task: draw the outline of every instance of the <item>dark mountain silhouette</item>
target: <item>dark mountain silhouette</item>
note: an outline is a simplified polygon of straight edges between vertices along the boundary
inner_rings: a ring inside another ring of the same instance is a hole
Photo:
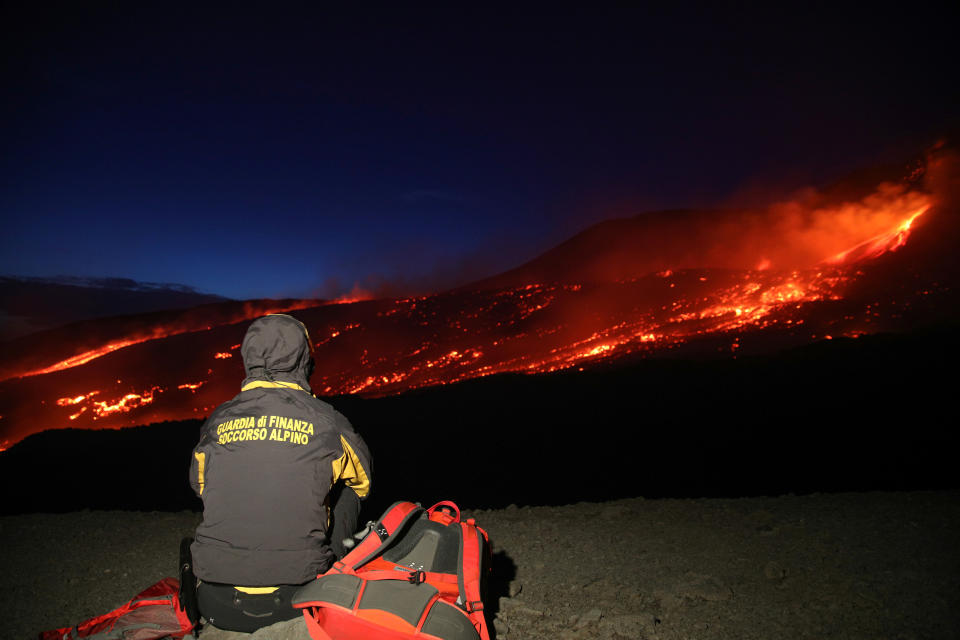
[[[820,189],[803,191],[783,200],[783,204],[754,209],[732,208],[709,210],[670,210],[650,212],[600,222],[582,231],[564,242],[514,269],[462,286],[461,290],[498,289],[516,287],[531,283],[591,283],[628,280],[665,270],[698,269],[754,269],[766,257],[773,266],[790,269],[809,267],[851,240],[839,234],[830,245],[817,233],[818,217],[843,215],[851,206],[877,196],[878,185],[895,185],[904,189],[922,182],[925,167],[916,161],[896,165],[889,165],[860,169]]]
[[[123,278],[85,278],[64,276],[56,278],[0,277],[0,341],[6,340],[87,319],[190,308],[206,303],[227,301],[221,296],[199,292],[188,286],[168,283],[143,283]]]

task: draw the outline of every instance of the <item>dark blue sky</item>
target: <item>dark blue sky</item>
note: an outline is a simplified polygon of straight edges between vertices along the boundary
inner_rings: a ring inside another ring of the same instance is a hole
[[[197,8],[190,3],[115,3],[112,9],[73,4],[4,10],[4,79],[0,274],[106,276],[185,284],[230,297],[330,296],[360,284],[413,289],[449,286],[514,266],[595,221],[660,208],[723,205],[739,194],[820,184],[861,166],[900,159],[956,128],[957,74],[948,67],[953,40],[949,17],[915,4],[892,11],[794,8],[743,10],[680,8],[667,13],[633,8],[540,13],[495,7],[478,11],[405,7],[332,12],[298,4],[264,3],[258,8]]]

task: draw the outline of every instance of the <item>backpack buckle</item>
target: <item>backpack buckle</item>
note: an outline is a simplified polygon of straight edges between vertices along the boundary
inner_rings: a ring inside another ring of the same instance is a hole
[[[426,575],[424,571],[420,570],[416,570],[409,573],[408,580],[410,583],[415,585],[420,584],[426,581]]]

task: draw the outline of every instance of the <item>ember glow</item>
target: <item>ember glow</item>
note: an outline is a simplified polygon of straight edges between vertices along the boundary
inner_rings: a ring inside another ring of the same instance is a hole
[[[781,206],[773,211],[773,231],[791,237],[804,247],[765,252],[765,256],[748,260],[758,268],[741,270],[666,269],[656,273],[605,283],[533,284],[487,292],[477,292],[448,312],[444,295],[397,300],[377,316],[394,319],[395,324],[429,327],[433,336],[387,354],[367,347],[359,351],[359,366],[319,368],[312,384],[324,395],[350,394],[381,395],[506,372],[543,373],[570,368],[615,356],[669,349],[699,338],[770,328],[794,331],[804,324],[803,307],[817,302],[842,300],[845,288],[859,276],[858,265],[903,246],[915,221],[932,206],[928,196],[884,185],[863,203],[803,213],[796,207]],[[353,322],[311,331],[329,337],[317,343],[319,362],[323,362],[323,349],[335,354],[335,342],[351,331],[358,349],[374,329]],[[841,238],[856,243],[839,260],[828,257],[838,241],[826,235],[826,219],[836,220]],[[778,263],[806,264],[806,268],[777,268]],[[858,238],[851,230],[858,220],[864,225]],[[739,338],[730,338],[731,350],[740,349]]]
[[[827,259],[826,263],[839,264],[878,257],[888,251],[894,251],[906,244],[911,228],[915,221],[929,209],[931,205],[927,204],[918,210],[896,227],[886,232],[881,233],[861,243],[855,247],[846,250]]]
[[[115,413],[127,413],[134,409],[142,407],[153,402],[155,393],[159,391],[161,387],[153,387],[140,393],[129,393],[119,398],[109,401],[95,401],[92,403],[93,407],[94,419],[102,418]]]
[[[121,349],[148,341],[196,331],[210,330],[214,327],[205,316],[189,317],[179,322],[150,327],[131,336],[126,336],[122,339],[116,340],[71,356],[44,367],[6,375],[2,380],[11,377],[24,377],[42,375],[77,367]],[[298,301],[292,304],[282,305],[266,305],[246,304],[241,312],[232,314],[225,318],[218,319],[217,325],[230,324],[272,313],[284,313],[316,305],[316,301]],[[228,358],[233,355],[229,353],[221,353],[214,356],[220,358]],[[238,345],[229,348],[235,349]]]
[[[370,300],[374,298],[373,294],[356,284],[350,292],[339,297],[334,300],[332,304],[349,304],[362,301]]]
[[[164,390],[160,387],[156,386],[139,393],[131,392],[119,397],[101,401],[91,399],[101,393],[98,389],[72,398],[61,398],[56,401],[57,405],[62,407],[80,405],[80,410],[68,416],[68,420],[75,420],[85,412],[91,410],[92,420],[96,420],[120,413],[126,413],[145,406],[153,402],[156,394]]]
[[[66,406],[75,405],[99,393],[98,391],[91,391],[86,394],[77,396],[72,398],[61,398],[56,401],[57,406]]]
[[[769,237],[781,239],[760,260],[768,262],[768,268],[808,268],[823,262],[842,263],[875,258],[904,244],[914,221],[932,206],[931,197],[925,193],[907,190],[903,185],[883,184],[872,194],[860,202],[833,206],[806,208],[794,202],[771,206],[772,228],[761,225],[751,229],[751,240],[757,244],[771,244]],[[745,264],[755,264],[756,256],[746,255]]]
[[[882,185],[875,194],[858,203],[808,209],[790,203],[772,207],[767,217],[746,217],[740,228],[726,220],[716,228],[717,250],[710,243],[705,251],[722,265],[710,268],[682,259],[661,269],[662,256],[644,257],[646,269],[595,269],[593,273],[617,273],[616,278],[559,279],[404,298],[305,306],[296,313],[314,338],[316,369],[310,384],[319,396],[358,394],[375,397],[504,373],[538,374],[587,367],[627,356],[638,357],[700,347],[735,357],[751,348],[757,336],[776,336],[784,345],[874,332],[885,318],[895,317],[910,301],[881,300],[851,301],[846,295],[878,259],[905,246],[933,204],[931,195]],[[31,431],[13,426],[104,428],[202,416],[235,394],[244,375],[240,358],[233,358],[249,322],[200,324],[200,317],[190,328],[157,326],[135,339],[129,337],[0,383],[0,436],[16,441]],[[915,296],[935,294],[937,285],[928,283]],[[666,246],[664,255],[681,255]],[[49,388],[63,389],[50,399]]]
[[[123,340],[109,343],[99,348],[87,351],[44,368],[23,373],[22,376],[30,376],[41,375],[75,367],[80,366],[119,349],[151,339],[153,337],[145,337],[141,338]]]

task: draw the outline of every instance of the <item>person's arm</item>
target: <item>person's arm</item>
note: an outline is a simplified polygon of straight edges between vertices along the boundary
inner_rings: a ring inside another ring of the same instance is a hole
[[[336,555],[338,559],[342,559],[354,544],[352,537],[359,527],[359,515],[361,508],[361,501],[358,495],[354,490],[349,490],[342,482],[335,485],[331,495],[331,507],[329,536],[330,546]],[[350,547],[346,546],[349,538]]]
[[[207,428],[208,422],[205,422],[201,430],[201,435],[200,440],[197,445],[193,450],[190,464],[189,479],[191,487],[197,496],[202,498],[206,482],[206,475],[209,464],[209,449],[207,441]]]
[[[337,424],[342,453],[333,463],[333,484],[341,481],[356,494],[358,498],[363,499],[369,495],[372,485],[372,458],[368,447],[346,418],[338,414]]]

